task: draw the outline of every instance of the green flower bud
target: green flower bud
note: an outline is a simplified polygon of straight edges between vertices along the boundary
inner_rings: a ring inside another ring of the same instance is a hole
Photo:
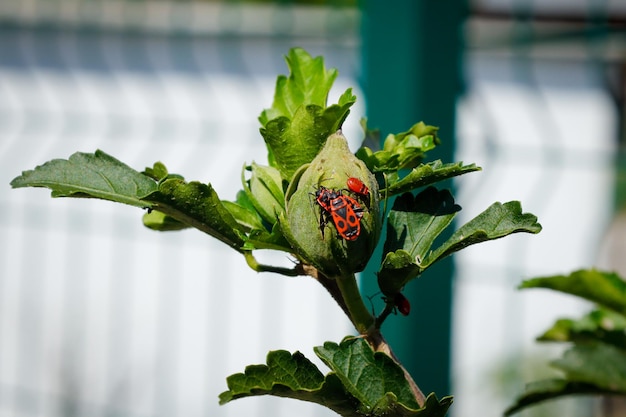
[[[344,136],[339,130],[328,138],[323,148],[297,180],[297,189],[292,193],[287,192],[286,217],[280,220],[286,237],[299,256],[329,277],[335,277],[361,271],[364,269],[377,243],[381,228],[378,188],[376,180],[365,164],[351,153]],[[348,212],[362,212],[362,216],[356,220],[360,223],[358,235],[349,241],[340,235],[332,216],[332,210],[324,210],[317,200],[315,193],[322,188],[341,193],[349,204]],[[358,178],[369,190],[369,195],[363,196],[347,189],[348,178]],[[327,218],[328,222],[322,229],[319,225]],[[358,206],[351,206],[355,201]]]

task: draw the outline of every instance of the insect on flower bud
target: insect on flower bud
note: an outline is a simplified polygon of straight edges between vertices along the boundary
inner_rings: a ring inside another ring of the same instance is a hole
[[[378,186],[373,175],[362,162],[351,153],[344,136],[339,130],[328,138],[323,148],[298,179],[296,191],[287,196],[285,224],[283,226],[287,238],[303,260],[314,266],[330,278],[363,270],[375,247],[380,234],[381,224],[379,208]],[[353,191],[356,178],[359,182],[359,192]]]

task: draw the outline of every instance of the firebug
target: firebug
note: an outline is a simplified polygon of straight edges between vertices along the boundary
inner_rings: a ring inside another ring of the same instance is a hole
[[[360,220],[363,215],[363,210],[356,200],[351,197],[342,194],[341,191],[336,191],[320,186],[315,195],[317,204],[321,207],[320,222],[320,228],[323,237],[325,225],[331,220],[335,227],[339,236],[349,241],[356,240],[360,233]]]
[[[405,316],[409,315],[410,311],[410,303],[408,300],[402,293],[399,292],[395,294],[394,299],[394,304],[395,306],[401,314]]]
[[[337,193],[321,185],[314,195],[316,199],[317,204],[326,212],[330,213],[330,201],[337,196]]]
[[[361,197],[367,206],[369,206],[370,195],[368,187],[359,179],[355,177],[350,177],[347,181],[347,185],[348,189],[356,194]]]
[[[369,190],[367,186],[359,179],[355,177],[350,177],[347,181],[347,185],[350,190],[360,195],[364,196],[369,194]]]

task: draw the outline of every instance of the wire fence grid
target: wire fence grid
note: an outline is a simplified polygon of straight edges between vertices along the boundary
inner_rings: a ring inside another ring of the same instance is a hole
[[[122,416],[127,417],[332,415],[313,404],[270,398],[243,399],[219,408],[216,396],[226,388],[224,378],[252,363],[264,363],[267,350],[299,350],[313,358],[311,347],[350,334],[350,326],[320,287],[306,278],[290,279],[251,272],[237,254],[195,232],[157,233],[143,228],[138,211],[104,202],[52,200],[42,191],[5,189],[0,198],[0,416]],[[234,199],[243,162],[265,163],[266,153],[255,118],[271,103],[276,75],[288,72],[282,57],[293,46],[302,46],[341,71],[333,95],[355,86],[359,100],[344,129],[356,151],[365,101],[357,89],[360,72],[359,11],[353,8],[215,2],[32,0],[0,3],[0,179],[5,185],[23,170],[80,151],[91,152],[99,148],[139,170],[159,160],[188,179],[211,182],[223,199]],[[537,369],[536,361],[554,353],[536,347],[532,340],[558,315],[577,314],[583,306],[562,296],[519,293],[514,289],[521,278],[565,272],[597,263],[613,214],[615,160],[623,111],[616,97],[626,49],[619,21],[624,12],[618,3],[605,4],[606,30],[585,23],[585,2],[559,9],[565,20],[535,19],[495,1],[474,2],[466,25],[465,90],[458,103],[457,161],[476,162],[484,170],[459,180],[456,201],[463,207],[461,222],[477,214],[493,201],[521,200],[525,211],[536,213],[545,229],[537,236],[519,235],[466,250],[456,258],[453,395],[452,415],[497,416]],[[565,404],[568,415],[587,415],[592,404]],[[554,9],[536,1],[535,16],[554,17]]]
[[[225,377],[252,363],[264,363],[266,352],[277,349],[300,350],[313,357],[311,348],[325,340],[339,340],[351,331],[348,321],[336,318],[339,310],[312,279],[287,279],[251,272],[241,257],[196,232],[154,233],[141,226],[141,211],[97,201],[50,200],[42,190],[2,192],[2,278],[0,282],[0,416],[82,416],[329,415],[311,404],[265,398],[238,401],[219,408],[216,396],[226,389]],[[222,198],[235,199],[244,162],[266,163],[266,151],[258,130],[257,115],[272,103],[275,75],[288,72],[283,57],[291,46],[300,45],[341,70],[334,95],[354,85],[358,58],[354,24],[335,32],[332,21],[340,18],[326,9],[163,2],[61,2],[51,5],[45,2],[3,3],[0,43],[0,168],[5,185],[20,172],[54,158],[66,158],[75,151],[92,152],[99,148],[139,170],[160,160],[171,170],[193,180],[211,182]],[[346,134],[356,139],[361,105],[356,105],[354,125],[346,127]],[[294,17],[306,27],[274,27]],[[348,20],[354,20],[355,11],[343,11]],[[312,27],[326,35],[312,35]],[[290,260],[267,257],[284,264]]]
[[[521,200],[524,211],[536,214],[544,227],[538,236],[519,235],[464,251],[457,256],[454,344],[455,415],[499,415],[523,389],[525,383],[545,377],[548,360],[558,357],[559,348],[537,344],[534,340],[558,317],[577,317],[589,306],[570,297],[542,291],[516,291],[521,279],[568,273],[576,269],[597,266],[613,269],[618,265],[607,263],[604,255],[615,207],[616,158],[623,121],[623,107],[617,99],[624,91],[623,77],[625,42],[625,7],[617,2],[512,2],[474,1],[473,14],[466,27],[468,49],[465,66],[466,91],[458,105],[457,160],[475,162],[484,168],[480,174],[460,179],[457,200],[464,208],[461,213],[467,220],[493,201]],[[525,411],[524,416],[559,415],[589,415],[595,412],[598,404],[577,400],[564,400]]]

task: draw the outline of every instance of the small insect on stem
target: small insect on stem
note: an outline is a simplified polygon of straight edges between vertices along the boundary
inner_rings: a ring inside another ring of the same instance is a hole
[[[394,299],[394,304],[395,306],[402,315],[407,316],[409,315],[411,307],[409,300],[401,293],[399,292],[395,294]]]

